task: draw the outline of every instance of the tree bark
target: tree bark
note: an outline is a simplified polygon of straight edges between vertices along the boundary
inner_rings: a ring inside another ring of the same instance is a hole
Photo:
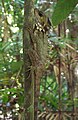
[[[33,22],[34,10],[34,4],[33,2],[35,1],[31,0],[25,0],[24,7],[24,21],[23,36],[23,51],[24,55],[23,53],[24,67],[24,97],[25,95],[24,104],[24,118],[22,119],[27,120],[34,120],[34,83],[33,72],[31,68],[32,64],[32,62],[28,53],[29,49],[32,48],[30,33],[30,29],[31,30],[31,34],[33,34],[33,29],[32,31],[33,25],[34,20]]]
[[[33,0],[29,1],[31,0],[25,0],[24,13],[25,18],[24,21],[24,26],[23,37],[24,57],[23,56],[24,60],[24,87],[25,101],[24,110],[25,108],[24,113],[24,120],[37,120],[38,105],[38,101],[40,86],[40,80],[42,76],[43,72],[45,68],[45,64],[47,59],[46,60],[47,54],[47,38],[46,34],[42,32],[37,30],[35,32],[34,29],[35,24],[34,19],[35,19],[34,12],[34,5]]]

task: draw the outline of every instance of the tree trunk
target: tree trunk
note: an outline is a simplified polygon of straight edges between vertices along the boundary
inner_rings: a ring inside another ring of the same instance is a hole
[[[24,54],[24,87],[25,99],[25,103],[24,108],[25,106],[24,116],[25,120],[37,120],[38,105],[38,101],[40,86],[40,80],[42,76],[43,72],[45,68],[46,59],[47,55],[47,38],[46,34],[38,30],[34,31],[34,29],[33,29],[35,25],[34,18],[35,17],[34,14],[33,0],[29,1],[31,0],[25,0],[24,15],[25,15],[24,24],[23,40]]]
[[[30,48],[32,49],[31,39],[30,35],[30,31],[31,29],[31,34],[33,34],[33,29],[32,31],[33,25],[33,21],[34,23],[33,19],[34,13],[34,9],[33,9],[34,7],[33,0],[25,0],[24,9],[24,21],[23,36],[23,48],[24,56],[23,54],[24,66],[24,97],[25,95],[24,104],[24,120],[34,120],[34,83],[33,72],[31,66],[32,66],[32,62],[28,53],[28,52]]]

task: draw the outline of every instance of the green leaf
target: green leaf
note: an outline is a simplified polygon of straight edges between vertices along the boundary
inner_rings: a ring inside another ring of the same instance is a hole
[[[17,61],[19,62],[12,62],[11,65],[12,71],[15,72],[19,70],[23,63],[22,61]]]
[[[52,17],[52,22],[54,26],[55,26],[61,23],[72,11],[77,4],[78,2],[78,0],[58,0],[58,1],[55,7]]]
[[[37,4],[37,1],[39,0],[35,0],[35,4]]]
[[[5,94],[3,94],[2,101],[3,99],[3,103],[7,103],[8,101],[8,96],[5,92]]]

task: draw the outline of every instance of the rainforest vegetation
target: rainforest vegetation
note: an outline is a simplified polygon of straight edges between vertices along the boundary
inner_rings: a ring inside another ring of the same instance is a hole
[[[78,120],[78,0],[0,0],[0,120],[57,120]]]

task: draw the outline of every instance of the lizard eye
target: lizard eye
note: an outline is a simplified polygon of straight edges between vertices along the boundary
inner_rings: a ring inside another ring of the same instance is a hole
[[[40,12],[39,11],[39,16],[42,17],[44,15]]]

